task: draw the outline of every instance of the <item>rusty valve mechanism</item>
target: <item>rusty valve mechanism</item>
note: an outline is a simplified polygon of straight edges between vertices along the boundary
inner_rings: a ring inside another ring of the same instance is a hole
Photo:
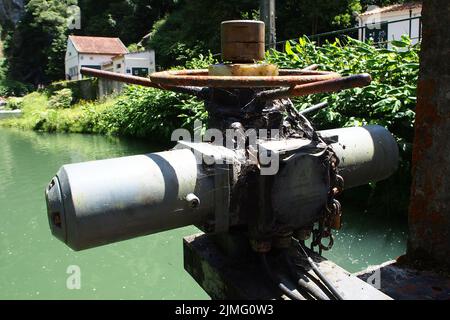
[[[222,59],[231,62],[212,66],[207,70],[189,70],[156,72],[150,75],[150,79],[85,68],[81,70],[83,74],[192,95],[204,100],[209,117],[208,127],[217,129],[215,134],[204,138],[203,143],[180,140],[172,151],[67,165],[61,168],[46,190],[49,221],[53,234],[75,250],[79,250],[188,225],[195,225],[207,232],[225,233],[234,230],[244,233],[257,252],[267,252],[273,247],[287,247],[292,236],[302,242],[312,234],[314,246],[327,250],[332,244],[331,229],[340,228],[341,206],[335,197],[345,188],[349,188],[385,179],[396,170],[398,159],[398,147],[392,136],[384,127],[376,126],[316,131],[304,115],[326,105],[322,104],[301,112],[296,111],[289,98],[311,94],[331,92],[368,85],[371,81],[370,75],[364,74],[343,77],[334,72],[317,71],[317,65],[298,70],[278,70],[277,66],[256,62],[264,59],[264,23],[256,21],[227,21],[222,23]],[[232,141],[230,146],[221,141]]]

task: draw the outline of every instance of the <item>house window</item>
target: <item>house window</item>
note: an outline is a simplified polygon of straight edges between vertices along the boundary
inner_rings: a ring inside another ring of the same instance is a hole
[[[99,65],[83,65],[80,67],[84,68],[83,67],[94,69],[101,70],[101,66]],[[83,76],[84,79],[86,76]]]
[[[121,64],[117,64],[116,67],[118,69],[122,68],[121,67]]]
[[[135,76],[140,76],[144,77],[148,76],[149,72],[148,68],[132,68],[132,74]]]
[[[69,75],[72,77],[77,75],[78,68],[77,67],[73,67],[69,69]]]
[[[88,68],[101,70],[101,66],[99,65],[82,65],[82,67],[84,67]]]

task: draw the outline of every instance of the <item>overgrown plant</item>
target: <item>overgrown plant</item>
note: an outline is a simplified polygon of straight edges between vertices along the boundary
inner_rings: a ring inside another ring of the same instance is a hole
[[[71,104],[72,104],[73,100],[72,90],[67,88],[54,92],[49,101],[49,107],[55,109],[70,108]]]

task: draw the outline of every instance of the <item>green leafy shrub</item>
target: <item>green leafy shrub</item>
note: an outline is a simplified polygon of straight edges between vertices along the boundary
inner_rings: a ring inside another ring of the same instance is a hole
[[[112,108],[105,111],[100,120],[100,130],[106,132],[114,134],[149,138],[155,141],[167,141],[170,137],[174,129],[187,126],[194,119],[205,119],[206,117],[202,102],[190,96],[176,94],[172,92],[137,86],[127,86],[122,96],[117,101]]]
[[[93,100],[97,99],[98,83],[98,78],[86,78],[81,80],[67,81],[62,81],[54,82],[47,86],[45,90],[49,96],[53,95],[57,91],[65,89],[69,89],[72,91],[72,95],[73,99],[72,103],[76,103],[82,100]]]
[[[32,91],[32,86],[27,84],[26,84],[16,81],[8,79],[1,79],[0,77],[0,96],[13,96],[20,97],[25,95]]]
[[[16,97],[12,97],[8,99],[7,103],[6,108],[11,110],[22,109],[23,105],[23,98]]]
[[[67,89],[61,89],[63,90],[56,91],[51,97],[49,101],[49,107],[52,108],[57,109],[70,108],[71,105],[73,100],[72,91],[73,90]]]
[[[406,36],[400,40],[391,42],[391,48],[378,48],[369,43],[365,43],[349,38],[342,42],[338,40],[333,43],[327,43],[320,47],[306,38],[300,38],[297,43],[286,43],[285,52],[272,51],[266,56],[269,62],[278,64],[281,68],[300,68],[313,64],[318,64],[321,70],[337,71],[343,75],[363,73],[369,73],[372,77],[372,82],[368,87],[346,90],[331,94],[319,94],[295,99],[294,103],[300,110],[324,100],[328,102],[329,107],[318,112],[312,116],[313,123],[320,129],[377,124],[383,125],[393,133],[399,145],[401,160],[399,169],[395,175],[388,180],[378,183],[378,188],[370,189],[371,195],[370,200],[374,203],[383,203],[389,206],[388,210],[406,212],[409,198],[410,170],[416,99],[416,87],[419,70],[419,46],[413,46]]]

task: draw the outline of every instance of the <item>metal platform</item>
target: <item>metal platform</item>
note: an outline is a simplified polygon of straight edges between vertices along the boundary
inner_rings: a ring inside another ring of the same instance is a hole
[[[376,272],[379,272],[380,278],[380,290],[387,294],[396,300],[450,300],[450,277],[430,271],[420,271],[399,264],[395,261],[390,261],[381,265],[372,267],[367,270],[354,274],[365,281]]]
[[[286,299],[271,284],[262,270],[259,260],[243,246],[237,249],[228,250],[226,241],[218,241],[215,237],[201,233],[184,237],[184,265],[185,269],[209,295],[213,299],[230,299],[257,300]],[[322,271],[343,295],[345,299],[356,300],[392,300],[389,296],[335,264],[311,252],[309,253]],[[301,265],[312,274],[307,261],[303,259],[295,262]],[[289,287],[288,279],[285,284]]]

